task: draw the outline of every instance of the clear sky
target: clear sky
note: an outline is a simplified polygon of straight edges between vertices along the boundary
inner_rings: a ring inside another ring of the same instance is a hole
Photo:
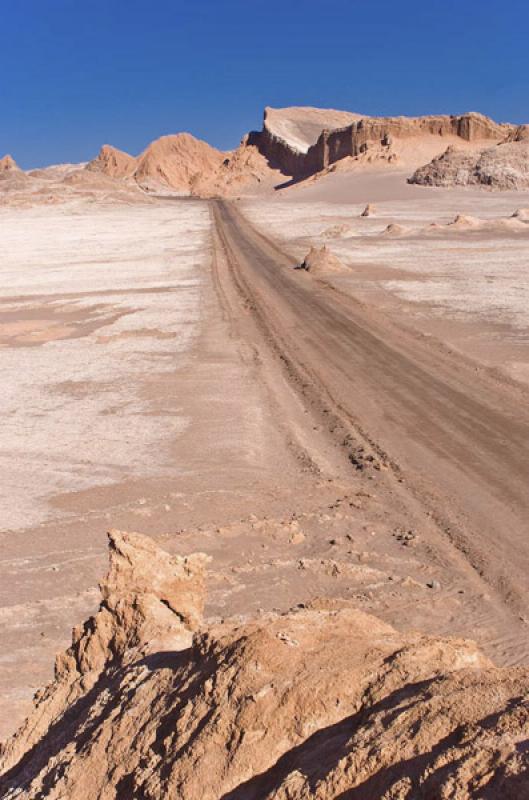
[[[234,147],[246,131],[260,127],[263,106],[310,105],[351,110],[373,115],[447,113],[479,110],[501,121],[529,122],[529,0],[289,0],[4,0],[0,0],[0,155],[9,151],[23,167],[90,159],[106,141],[135,154],[160,135],[185,129],[224,150]]]

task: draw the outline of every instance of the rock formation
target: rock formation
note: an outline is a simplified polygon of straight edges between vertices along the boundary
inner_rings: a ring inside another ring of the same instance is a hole
[[[314,274],[343,271],[345,268],[342,262],[324,245],[322,248],[311,247],[308,253],[305,257],[303,261],[296,269],[301,269],[310,272]]]
[[[98,156],[86,165],[86,170],[97,172],[101,172],[112,177],[123,178],[130,176],[134,171],[136,167],[136,160],[133,156],[110,145],[106,144],[102,146]]]
[[[114,532],[110,534],[110,572],[101,587],[102,599],[99,612],[74,632],[72,646],[57,662],[55,682],[36,696],[34,713],[0,752],[0,791],[2,798],[66,798],[70,800],[180,797],[184,800],[293,800],[343,798],[521,798],[529,792],[529,752],[526,746],[529,717],[529,669],[495,669],[471,642],[400,633],[373,617],[342,604],[320,602],[282,614],[264,614],[255,619],[231,620],[207,626],[201,620],[204,592],[204,556],[170,557],[144,536]]]
[[[171,193],[200,196],[233,195],[263,186],[278,185],[309,177],[313,180],[334,171],[366,166],[407,165],[410,170],[434,158],[430,163],[415,172],[410,181],[430,185],[465,185],[468,181],[500,188],[520,188],[527,185],[527,153],[529,149],[529,126],[498,124],[481,114],[470,113],[459,116],[393,117],[370,117],[350,112],[304,107],[265,108],[262,131],[249,133],[234,151],[224,153],[187,133],[163,136],[150,144],[137,158],[109,145],[103,145],[98,155],[84,167],[84,173],[95,173],[156,194]],[[18,169],[10,155],[0,160],[0,179],[4,178],[4,191],[21,188],[30,176],[48,180],[48,170],[35,170],[29,175]],[[71,179],[79,186],[84,185],[81,172]],[[87,185],[96,193],[96,183],[92,179]],[[35,201],[44,196],[51,193],[34,194]],[[488,146],[502,142],[501,149]],[[132,200],[141,199],[138,191]],[[452,149],[457,143],[461,150]]]
[[[263,183],[277,182],[283,179],[280,173],[272,170],[264,156],[244,137],[239,147],[232,152],[223,153],[187,133],[166,136],[151,143],[139,157],[135,158],[109,145],[104,145],[97,157],[86,166],[86,170],[117,178],[130,178],[143,188],[155,192],[173,191],[205,197],[217,195],[231,195]]]
[[[375,213],[376,209],[374,205],[369,203],[365,206],[365,207],[360,216],[363,217],[367,217],[371,216]]]
[[[529,188],[529,141],[521,131],[515,134],[521,138],[508,137],[505,141],[495,146],[483,149],[476,153],[468,153],[450,146],[444,153],[416,171],[409,179],[410,183],[431,186],[456,186],[481,185],[500,190],[523,189]]]
[[[10,154],[6,154],[0,161],[0,191],[5,194],[24,189],[32,181],[29,177],[17,164]]]
[[[508,134],[505,140],[507,142],[525,141],[529,140],[529,124],[524,124],[516,127]]]
[[[383,235],[396,237],[401,236],[405,236],[411,232],[409,228],[405,226],[401,225],[397,223],[389,223],[382,233]]]
[[[342,128],[363,118],[359,113],[309,107],[292,107],[277,109],[266,107],[264,113],[264,127],[270,135],[285,142],[300,152],[305,152],[317,142],[323,130],[332,130]]]
[[[219,195],[223,196],[236,194],[242,191],[255,189],[261,185],[268,186],[277,185],[285,180],[285,176],[277,170],[273,169],[264,156],[255,145],[251,144],[249,136],[245,136],[238,147],[234,151],[225,154],[223,162],[214,174],[205,176],[195,185],[195,191],[203,196]]]
[[[134,178],[142,187],[153,190],[165,187],[186,193],[195,193],[202,183],[211,179],[217,172],[225,158],[225,154],[187,133],[182,133],[175,135],[163,136],[150,144],[137,160],[137,166],[134,172]]]
[[[350,156],[357,157],[371,148],[385,148],[389,151],[400,142],[416,139],[431,139],[440,153],[447,139],[471,143],[488,141],[499,142],[515,130],[515,126],[498,124],[487,117],[474,112],[458,116],[430,116],[414,118],[402,117],[376,118],[350,114],[351,118],[346,124],[338,125],[334,115],[339,112],[299,108],[273,109],[267,108],[264,115],[263,130],[251,134],[251,140],[266,157],[272,166],[293,177],[304,177],[321,171],[338,161]],[[320,131],[316,139],[318,124]],[[304,113],[308,121],[303,121]]]
[[[19,168],[12,156],[7,154],[0,159],[0,173],[6,173],[14,171],[19,171]]]

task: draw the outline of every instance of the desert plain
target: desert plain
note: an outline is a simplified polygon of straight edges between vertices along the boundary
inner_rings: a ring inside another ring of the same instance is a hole
[[[444,637],[443,653],[452,653],[452,641],[473,640],[479,649],[439,661],[450,674],[464,663],[519,671],[529,663],[529,405],[529,186],[408,183],[413,172],[441,154],[456,136],[421,131],[399,141],[401,121],[368,146],[309,173],[288,173],[288,159],[309,158],[324,129],[358,125],[359,115],[310,109],[267,110],[269,149],[251,136],[225,160],[189,141],[162,142],[133,164],[107,149],[91,169],[73,165],[18,178],[0,189],[0,341],[2,434],[0,456],[0,737],[8,739],[31,713],[34,692],[52,680],[54,656],[70,644],[72,628],[99,608],[99,583],[107,567],[107,529],[142,533],[173,556],[208,555],[203,615],[209,626],[254,624],[291,625],[276,637],[293,648],[322,623],[317,614],[345,614],[343,637],[347,638],[348,612],[373,614],[379,621],[360,625],[369,652],[369,626],[413,649],[406,635]],[[289,783],[242,785],[257,770],[242,768],[227,779],[223,795],[190,788],[185,797],[381,797],[383,793],[341,794],[328,776],[321,795],[280,794]],[[38,757],[28,776],[17,772],[17,752],[39,744],[36,724],[6,749],[9,771],[4,796],[36,796],[37,786],[49,768]],[[494,143],[470,136],[458,142],[466,159],[514,134],[494,131]],[[141,795],[128,794],[131,784],[99,797],[164,796],[164,782]],[[113,534],[116,564],[136,564],[118,534]],[[80,796],[80,777],[72,775],[72,796]],[[309,735],[294,731],[289,748]]]

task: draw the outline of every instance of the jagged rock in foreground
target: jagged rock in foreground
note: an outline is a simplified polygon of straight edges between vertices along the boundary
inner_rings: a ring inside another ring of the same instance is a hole
[[[465,152],[453,147],[446,148],[445,152],[417,170],[408,180],[409,183],[431,186],[451,187],[456,186],[481,185],[500,190],[517,190],[529,188],[529,141],[524,137],[524,133],[520,131],[518,139],[506,141],[493,147],[474,153]]]
[[[400,633],[375,618],[341,604],[320,602],[282,615],[267,614],[246,621],[232,620],[210,626],[200,623],[205,557],[172,558],[143,536],[114,533],[110,536],[111,569],[102,587],[102,603],[98,614],[75,632],[72,646],[58,662],[56,680],[37,699],[33,715],[6,745],[0,758],[2,798],[66,798],[70,800],[150,798],[192,800],[293,800],[343,798],[522,798],[529,793],[529,669],[495,669],[471,642]]]

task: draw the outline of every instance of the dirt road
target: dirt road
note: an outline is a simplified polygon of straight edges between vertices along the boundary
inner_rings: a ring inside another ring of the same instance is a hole
[[[217,200],[211,202],[217,230],[231,267],[233,279],[295,385],[349,459],[353,468],[383,473],[391,492],[407,492],[412,502],[419,502],[444,536],[447,546],[455,548],[498,599],[510,609],[513,619],[524,628],[529,590],[529,419],[527,397],[522,388],[502,384],[498,378],[436,343],[399,327],[302,270],[293,270],[294,260],[248,222],[233,203]]]

